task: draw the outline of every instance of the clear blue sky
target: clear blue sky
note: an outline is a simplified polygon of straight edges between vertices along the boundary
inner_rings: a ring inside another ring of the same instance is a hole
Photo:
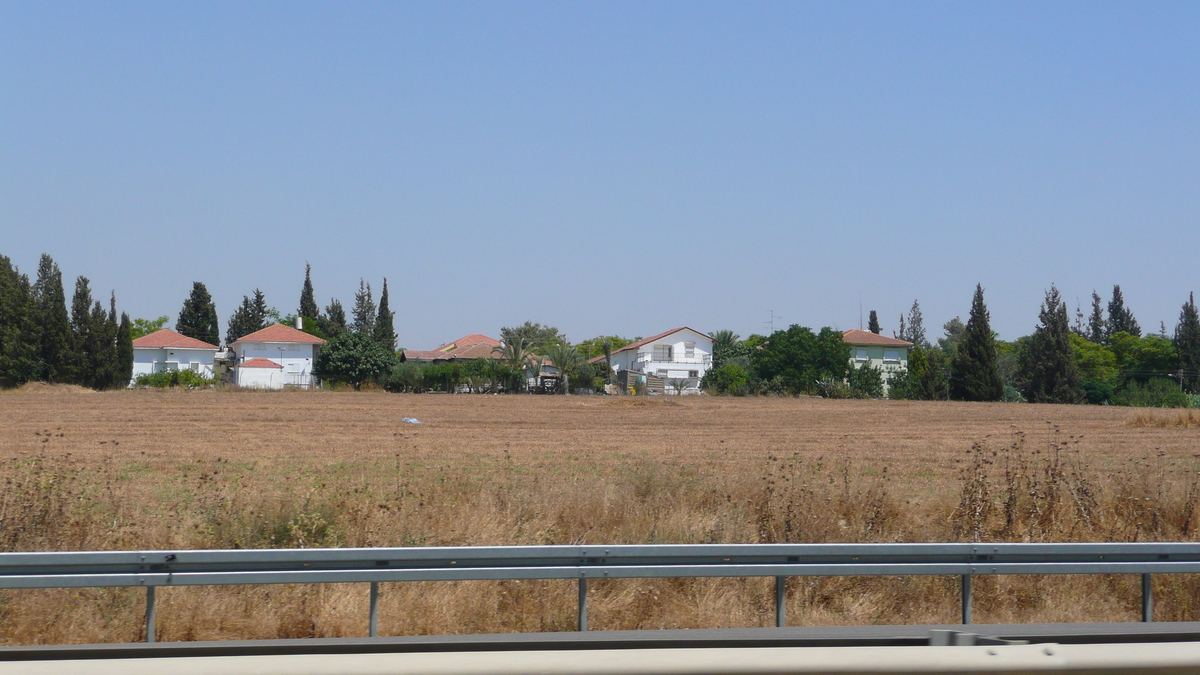
[[[1173,328],[1188,292],[1200,288],[1200,3],[941,3],[77,3],[0,2],[0,252],[31,273],[41,252],[53,254],[69,280],[82,273],[134,317],[175,316],[195,279],[213,291],[222,325],[243,296],[258,286],[283,313],[296,310],[305,261],[312,263],[318,301],[351,303],[360,276],[377,286],[388,277],[401,345],[419,348],[529,320],[556,325],[575,341],[600,334],[649,335],[677,325],[762,333],[770,309],[786,323],[857,328],[860,310],[878,309],[888,333],[917,297],[932,338],[953,315],[966,316],[975,283],[984,284],[995,330],[1008,340],[1032,331],[1044,290],[1055,282],[1072,305],[1119,283],[1144,329]]]

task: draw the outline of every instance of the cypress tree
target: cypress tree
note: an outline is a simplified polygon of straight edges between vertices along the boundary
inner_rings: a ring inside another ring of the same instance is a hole
[[[300,316],[315,320],[320,317],[320,311],[316,303],[313,286],[311,280],[311,265],[306,263],[305,277],[300,298],[298,314]]]
[[[108,361],[106,352],[108,346],[105,342],[106,313],[99,301],[93,301],[88,279],[83,276],[78,276],[72,302],[71,322],[76,347],[79,358],[75,365],[73,383],[96,389],[104,389]]]
[[[204,283],[195,280],[189,296],[184,302],[179,314],[175,329],[180,334],[217,346],[220,339],[217,315],[214,302]]]
[[[881,329],[878,318],[877,312],[874,310],[869,311],[868,330],[872,333],[879,335],[881,333]]]
[[[51,382],[64,382],[69,381],[75,359],[72,330],[68,314],[60,269],[48,254],[42,254],[38,267],[37,278],[32,290],[32,303],[35,322],[41,328],[37,353],[38,365],[36,378]]]
[[[1141,337],[1141,329],[1133,315],[1132,311],[1125,306],[1122,293],[1119,285],[1114,285],[1112,298],[1108,306],[1108,319],[1106,325],[1106,337],[1110,338],[1114,333],[1123,332],[1135,337]]]
[[[265,300],[265,295],[260,289],[255,288],[251,304],[252,308],[252,317],[257,327],[253,330],[259,330],[266,327],[269,309]]]
[[[255,289],[253,299],[244,295],[242,303],[230,317],[227,325],[226,344],[231,345],[240,338],[262,329],[266,327],[265,323],[267,314],[267,309],[264,295],[259,289]]]
[[[1104,313],[1102,299],[1094,289],[1092,295],[1092,308],[1088,323],[1088,338],[1092,343],[1101,344],[1107,341],[1108,336],[1107,331],[1107,324]]]
[[[112,370],[111,366],[112,344],[107,338],[107,314],[100,301],[95,301],[89,317],[89,339],[85,347],[87,359],[88,370],[80,379],[80,384],[94,389],[101,390],[109,386]]]
[[[103,325],[102,353],[103,357],[103,377],[99,388],[109,389],[118,385],[119,360],[117,349],[117,337],[119,326],[116,310],[115,291],[110,293],[110,308]]]
[[[331,299],[330,304],[326,307],[325,314],[320,323],[321,329],[328,337],[330,340],[348,332],[346,316],[344,309],[339,300],[335,299]]]
[[[1081,399],[1079,388],[1081,382],[1071,343],[1066,304],[1062,300],[1058,289],[1052,285],[1046,296],[1039,315],[1040,324],[1029,339],[1029,343],[1021,367],[1022,379],[1025,384],[1025,395],[1028,402],[1057,403],[1078,403]]]
[[[351,328],[353,332],[373,335],[376,318],[376,307],[372,297],[370,285],[366,283],[360,278],[360,289],[355,295],[355,304],[352,311],[353,321]]]
[[[907,332],[909,337],[906,339],[914,344],[914,346],[921,348],[928,348],[929,344],[926,337],[926,333],[923,324],[923,316],[917,300],[915,299],[908,316],[908,325]]]
[[[1200,393],[1200,314],[1194,301],[1194,293],[1190,293],[1188,302],[1183,305],[1179,321],[1174,333],[1174,344],[1179,360],[1179,367],[1182,372],[1182,381],[1186,389],[1192,393]]]
[[[13,385],[26,381],[16,373],[16,363],[24,345],[22,330],[28,306],[22,293],[21,276],[8,257],[0,255],[0,385]]]
[[[394,326],[394,313],[389,308],[389,298],[387,280],[384,278],[373,335],[380,344],[390,351],[395,351],[397,338]]]
[[[127,313],[122,313],[116,340],[116,373],[114,379],[114,386],[128,386],[132,380],[134,357],[133,350],[132,323]]]
[[[985,305],[982,285],[977,284],[968,321],[961,339],[956,347],[950,375],[950,394],[953,399],[968,401],[1000,401],[1004,392],[1003,381],[998,370],[995,341],[990,326],[990,315]]]

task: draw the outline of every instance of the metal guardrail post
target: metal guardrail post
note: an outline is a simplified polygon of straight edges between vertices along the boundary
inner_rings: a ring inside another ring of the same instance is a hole
[[[962,624],[967,625],[972,624],[972,577],[968,574],[961,575],[961,612]]]
[[[378,617],[379,589],[378,582],[370,582],[370,599],[369,622],[369,637],[378,637]]]
[[[577,625],[579,631],[587,631],[588,627],[587,622],[588,618],[587,613],[587,599],[588,583],[586,577],[580,577],[578,581],[578,606]]]
[[[146,587],[146,605],[145,620],[146,636],[145,641],[148,643],[154,643],[156,629],[155,625],[156,613],[156,587],[151,585]]]
[[[1144,572],[1141,576],[1141,587],[1142,591],[1141,604],[1142,622],[1153,622],[1153,601],[1151,579],[1152,575]]]
[[[779,576],[775,578],[776,627],[786,627],[786,577]]]

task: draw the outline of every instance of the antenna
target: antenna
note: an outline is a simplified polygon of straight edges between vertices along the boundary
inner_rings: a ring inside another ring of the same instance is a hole
[[[774,323],[776,319],[781,319],[781,316],[774,313],[773,309],[769,309],[769,320],[763,323],[768,327],[768,334],[771,334],[775,332]]]
[[[863,320],[862,303],[860,297],[859,302],[859,308],[860,312],[859,321],[859,330],[863,330]]]

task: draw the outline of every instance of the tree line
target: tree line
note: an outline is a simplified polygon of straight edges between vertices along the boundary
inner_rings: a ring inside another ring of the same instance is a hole
[[[1183,305],[1174,331],[1169,338],[1163,324],[1158,334],[1144,335],[1118,284],[1107,303],[1093,290],[1091,313],[1086,316],[1078,307],[1073,325],[1059,290],[1053,285],[1045,294],[1034,333],[1011,342],[999,341],[993,333],[982,287],[977,284],[966,324],[958,316],[944,324],[944,336],[931,343],[927,338],[919,303],[915,301],[909,313],[901,316],[895,337],[912,343],[906,369],[887,373],[889,399],[997,401],[1200,407],[1200,320],[1192,293]],[[731,331],[715,331],[714,363],[703,384],[709,392],[738,395],[768,393],[871,397],[882,396],[884,374],[869,366],[850,366],[849,346],[841,343],[841,334],[828,327],[816,332],[796,325],[767,336],[755,335],[743,340]],[[876,312],[870,312],[870,331],[881,333]]]
[[[0,385],[14,386],[33,381],[79,385],[100,390],[126,386],[130,382],[133,367],[132,324],[126,313],[117,314],[115,292],[110,294],[108,309],[92,295],[89,278],[77,276],[69,311],[66,299],[61,269],[48,254],[40,257],[35,279],[21,272],[8,257],[0,255]]]

